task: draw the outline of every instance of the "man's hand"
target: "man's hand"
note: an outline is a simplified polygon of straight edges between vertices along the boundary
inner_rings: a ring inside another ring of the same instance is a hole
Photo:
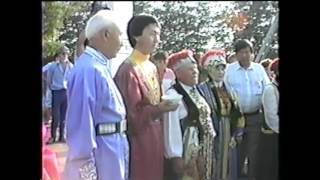
[[[171,102],[172,101],[166,100],[161,101],[158,105],[158,107],[162,110],[160,111],[166,112],[173,111],[177,109],[179,104],[177,102],[176,104]]]
[[[236,136],[235,139],[237,143],[237,144],[241,144],[242,140],[243,140],[243,136],[241,134],[240,136]]]
[[[234,137],[232,137],[229,144],[230,147],[233,148],[235,147],[237,143],[236,142],[236,141]]]

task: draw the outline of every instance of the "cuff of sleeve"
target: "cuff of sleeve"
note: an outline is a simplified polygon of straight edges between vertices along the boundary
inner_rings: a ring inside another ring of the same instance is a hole
[[[81,167],[79,169],[80,176],[81,180],[95,180],[99,179],[97,177],[97,173],[94,161],[92,160],[90,160],[87,162]]]

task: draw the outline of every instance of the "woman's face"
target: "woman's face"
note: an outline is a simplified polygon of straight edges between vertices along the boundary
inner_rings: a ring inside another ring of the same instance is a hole
[[[209,65],[207,68],[209,75],[212,79],[212,80],[216,82],[220,82],[223,81],[225,72],[226,65],[224,64],[220,64],[216,66],[212,65]]]

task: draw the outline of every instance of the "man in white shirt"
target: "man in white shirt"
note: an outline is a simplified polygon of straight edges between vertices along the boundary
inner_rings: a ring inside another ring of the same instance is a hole
[[[263,67],[259,64],[251,61],[253,58],[253,47],[251,43],[247,40],[238,40],[235,45],[235,51],[238,62],[233,63],[228,66],[226,70],[225,79],[224,79],[227,89],[234,91],[238,95],[240,103],[240,108],[244,114],[246,119],[246,133],[243,142],[240,147],[239,169],[243,169],[244,162],[246,157],[248,157],[249,169],[248,174],[249,180],[255,180],[256,173],[255,170],[257,161],[256,161],[259,136],[263,118],[263,115],[260,110],[262,106],[262,95],[264,88],[270,81]]]

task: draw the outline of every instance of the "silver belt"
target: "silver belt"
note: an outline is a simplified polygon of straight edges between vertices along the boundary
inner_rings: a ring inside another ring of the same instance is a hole
[[[100,123],[96,125],[96,132],[97,136],[106,135],[110,135],[116,133],[122,133],[126,131],[127,129],[127,122],[126,120],[122,120],[122,121],[114,123]]]

